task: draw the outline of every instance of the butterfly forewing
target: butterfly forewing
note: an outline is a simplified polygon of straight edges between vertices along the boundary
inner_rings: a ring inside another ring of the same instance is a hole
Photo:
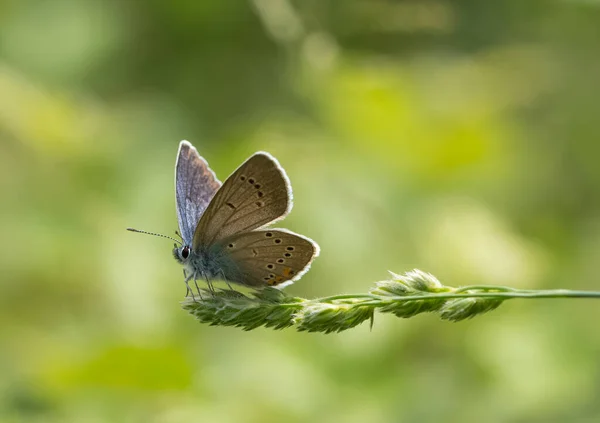
[[[221,185],[214,173],[208,166],[207,162],[200,156],[195,148],[188,141],[181,141],[176,164],[175,186],[178,221],[181,234],[185,244],[190,245],[197,225],[200,218]]]
[[[291,190],[289,182],[283,170],[272,156],[261,152],[253,155],[236,170],[223,184],[217,192],[199,222],[193,238],[193,249],[197,251],[217,241],[239,233],[253,230],[272,222],[286,215],[291,207]]]
[[[297,279],[308,270],[312,261],[318,254],[319,250],[318,245],[311,240],[286,230],[276,229],[267,229],[242,233],[231,236],[219,242],[236,265],[234,269],[224,269],[224,276],[226,280],[253,287],[270,286],[277,286]]]

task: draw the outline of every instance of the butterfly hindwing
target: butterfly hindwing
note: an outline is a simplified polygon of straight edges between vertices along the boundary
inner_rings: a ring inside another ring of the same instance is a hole
[[[226,180],[214,196],[207,209],[201,217],[193,237],[193,250],[198,251],[203,247],[207,247],[217,241],[239,233],[250,231],[275,221],[283,217],[290,211],[292,203],[290,183],[284,171],[273,157],[267,153],[259,152],[249,158]]]
[[[188,141],[182,141],[180,144],[177,158],[175,174],[175,185],[177,212],[180,231],[185,244],[190,245],[194,234],[195,229],[201,216],[207,208],[211,200],[221,185],[214,173],[209,167],[206,161],[200,156],[195,148]]]
[[[230,262],[235,264],[233,268],[223,269],[223,275],[226,280],[244,285],[255,287],[276,286],[297,280],[308,270],[312,261],[319,253],[319,246],[311,240],[289,231],[280,229],[262,229],[234,235],[219,241],[219,245],[228,257]]]

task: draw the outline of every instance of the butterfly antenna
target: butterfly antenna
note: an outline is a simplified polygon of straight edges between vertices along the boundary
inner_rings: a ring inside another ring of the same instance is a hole
[[[155,236],[166,238],[174,241],[180,245],[183,245],[183,243],[175,238],[165,235],[136,229],[132,228],[126,228],[128,231],[145,234]]]

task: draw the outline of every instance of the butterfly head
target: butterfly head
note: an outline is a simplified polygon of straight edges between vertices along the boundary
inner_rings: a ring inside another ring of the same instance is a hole
[[[188,261],[191,255],[192,251],[189,245],[182,245],[178,246],[176,243],[173,250],[173,254],[176,260],[181,264],[186,264]]]

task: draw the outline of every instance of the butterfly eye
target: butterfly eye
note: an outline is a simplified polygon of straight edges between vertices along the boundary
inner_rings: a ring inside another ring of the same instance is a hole
[[[187,259],[189,257],[190,253],[190,247],[188,246],[184,246],[181,252],[181,255],[183,259]]]

